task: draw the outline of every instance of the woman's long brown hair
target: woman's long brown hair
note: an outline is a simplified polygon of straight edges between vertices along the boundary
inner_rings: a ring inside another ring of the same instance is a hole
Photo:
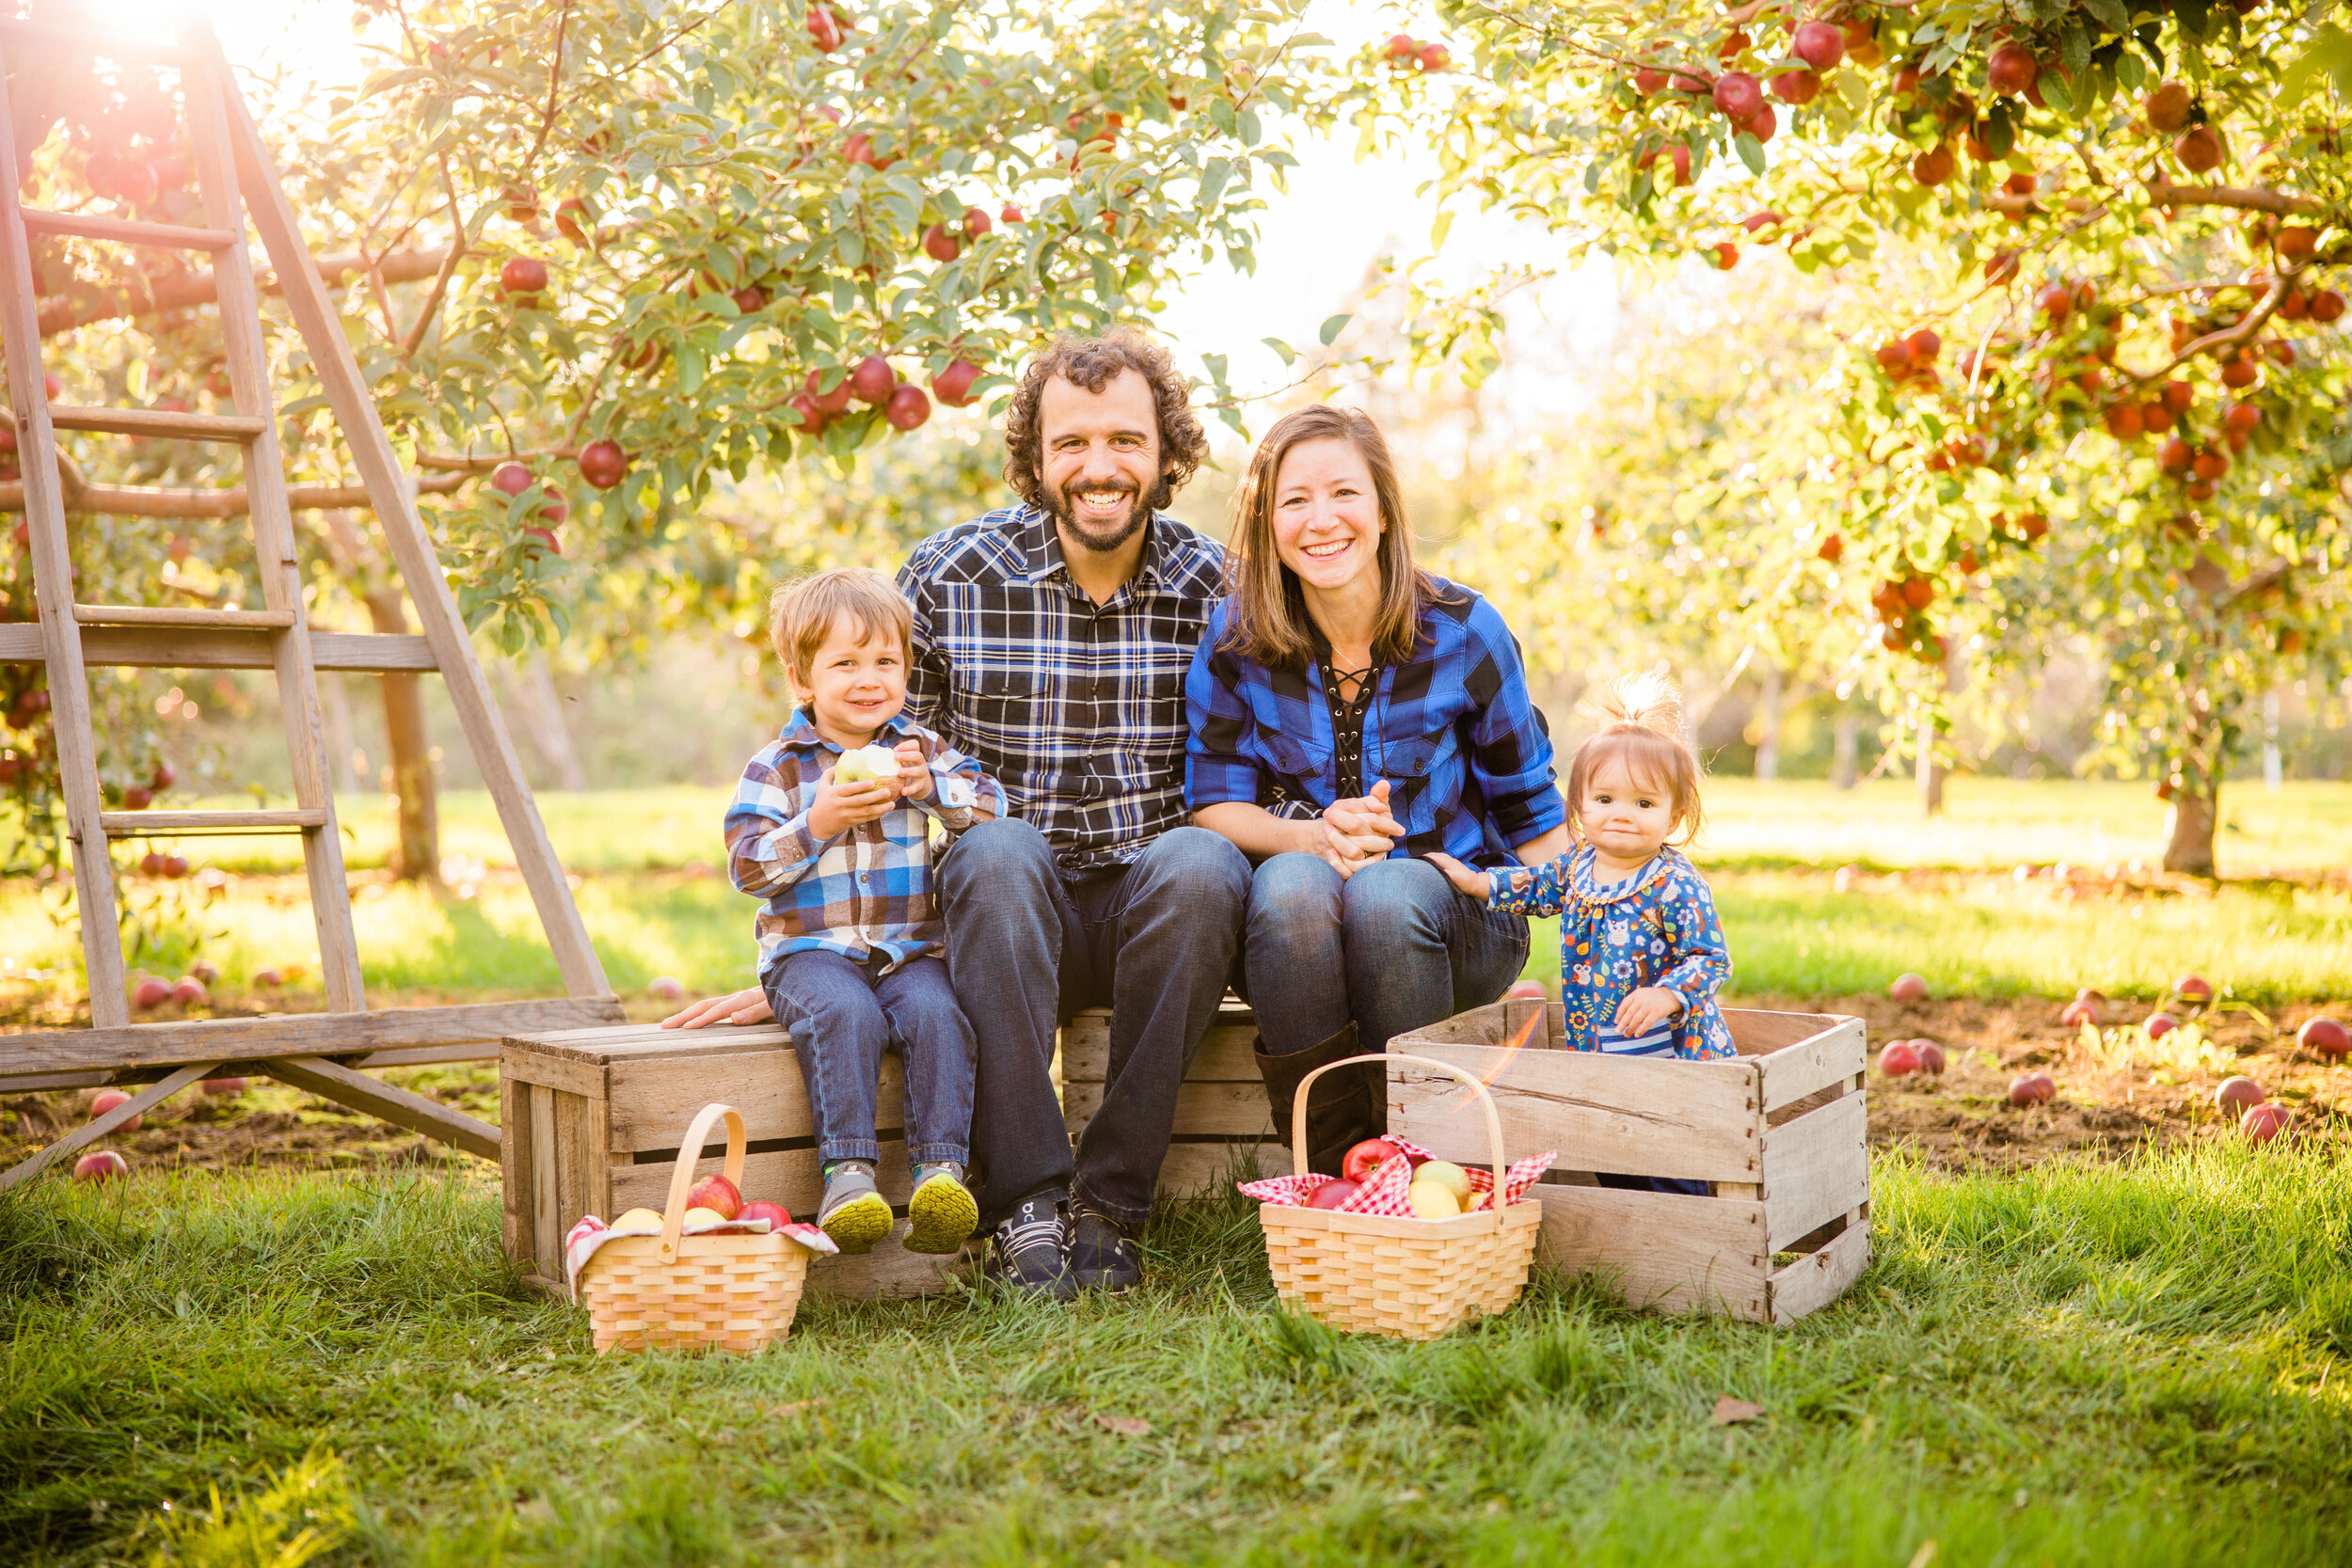
[[[1234,521],[1226,574],[1228,621],[1221,645],[1270,668],[1307,661],[1313,654],[1313,632],[1295,574],[1281,563],[1273,543],[1276,491],[1282,462],[1292,449],[1308,441],[1347,440],[1366,462],[1384,527],[1377,554],[1383,587],[1372,641],[1375,659],[1388,663],[1409,657],[1419,641],[1419,616],[1424,604],[1438,597],[1437,584],[1412,562],[1411,534],[1392,458],[1375,421],[1359,410],[1316,404],[1285,415],[1269,430],[1255,451],[1234,500]]]

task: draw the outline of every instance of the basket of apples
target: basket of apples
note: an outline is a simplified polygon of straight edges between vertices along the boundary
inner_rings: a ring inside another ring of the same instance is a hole
[[[743,1201],[740,1191],[745,1153],[745,1123],[733,1107],[710,1102],[695,1114],[677,1155],[663,1213],[633,1209],[609,1227],[593,1215],[583,1217],[566,1238],[565,1265],[575,1296],[588,1307],[596,1349],[713,1348],[754,1354],[789,1331],[812,1256],[838,1251],[830,1238],[811,1225],[796,1224],[779,1204]],[[695,1181],[693,1173],[712,1127],[724,1119],[727,1147],[722,1173]]]
[[[1553,1151],[1504,1165],[1500,1120],[1485,1084],[1462,1069],[1423,1057],[1392,1053],[1349,1056],[1310,1072],[1295,1089],[1293,1137],[1295,1175],[1243,1183],[1240,1191],[1258,1198],[1271,1272],[1281,1299],[1332,1327],[1418,1339],[1436,1338],[1473,1315],[1499,1314],[1517,1303],[1528,1277],[1542,1208],[1523,1195],[1551,1164]],[[1335,1067],[1379,1060],[1407,1061],[1453,1074],[1470,1087],[1483,1109],[1489,1137],[1492,1169],[1466,1170],[1399,1138],[1375,1138],[1355,1146],[1338,1178],[1306,1172],[1308,1089],[1314,1078]]]

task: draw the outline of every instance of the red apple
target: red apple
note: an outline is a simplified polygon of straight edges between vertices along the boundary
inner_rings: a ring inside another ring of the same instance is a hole
[[[2030,1072],[2016,1076],[2009,1086],[2008,1095],[2010,1105],[2020,1107],[2047,1102],[2055,1097],[2056,1087],[2054,1080],[2047,1073]]]
[[[2173,145],[2173,152],[2185,170],[2193,174],[2202,174],[2217,168],[2222,161],[2223,150],[2219,137],[2210,127],[2201,125],[2191,128],[2178,137]]]
[[[980,366],[958,357],[932,378],[930,383],[933,394],[942,404],[959,407],[968,405],[972,401],[970,389],[982,372]]]
[[[2311,296],[2308,312],[2311,320],[2320,324],[2331,324],[2342,316],[2345,308],[2345,300],[2342,294],[2332,290],[2320,290]]]
[[[1443,43],[1432,42],[1422,47],[1415,55],[1420,69],[1425,72],[1435,73],[1443,71],[1448,69],[1450,58],[1449,51]]]
[[[132,1095],[120,1089],[103,1089],[92,1098],[89,1109],[90,1119],[95,1120],[132,1100]],[[135,1115],[118,1125],[117,1132],[137,1132],[143,1121],[143,1115]]]
[[[206,960],[199,959],[192,963],[189,970],[190,976],[208,986],[218,979],[218,971],[216,966]]]
[[[2217,1110],[2225,1111],[2262,1104],[2267,1099],[2259,1083],[2249,1077],[2235,1074],[2224,1080],[2215,1090],[2215,1104]]]
[[[2192,96],[2186,85],[2177,81],[2166,81],[2159,87],[2149,93],[2143,102],[2143,115],[2149,127],[2159,134],[2174,135],[2185,127],[2192,105]]]
[[[500,465],[493,470],[490,480],[491,488],[510,497],[521,494],[532,483],[530,471],[523,464],[510,461]]]
[[[2307,1020],[2297,1032],[2297,1046],[2329,1060],[2339,1059],[2352,1053],[2352,1031],[2334,1019],[2322,1015]]]
[[[2285,1131],[2290,1117],[2286,1108],[2278,1104],[2265,1102],[2249,1107],[2242,1115],[2239,1124],[2240,1133],[2251,1142],[2265,1143],[2277,1137]]]
[[[782,1230],[792,1223],[789,1213],[782,1205],[764,1200],[746,1202],[735,1217],[738,1221],[746,1222],[766,1219],[769,1223],[771,1233]]]
[[[284,978],[280,971],[275,968],[265,968],[255,973],[252,979],[254,985],[268,989],[275,989],[284,984]]]
[[[156,795],[169,790],[177,782],[177,773],[171,764],[167,761],[158,764],[151,777],[150,787]]]
[[[123,791],[123,808],[130,811],[143,811],[152,803],[151,791],[141,785],[132,785]]]
[[[2016,96],[2026,92],[2036,85],[2039,72],[2038,63],[2029,50],[2015,42],[2005,42],[1992,51],[1987,63],[1987,84],[1991,90],[2003,96]]]
[[[898,387],[891,394],[885,405],[884,417],[893,427],[901,431],[912,431],[926,423],[930,414],[930,399],[919,388],[910,384]]]
[[[656,999],[667,1001],[681,1000],[685,994],[684,987],[677,978],[662,975],[654,977],[646,984],[647,994]]]
[[[1827,562],[1836,563],[1841,559],[1843,548],[1842,535],[1831,533],[1822,540],[1815,552],[1818,558]]]
[[[707,1208],[726,1219],[735,1219],[740,1212],[744,1204],[739,1190],[723,1174],[713,1174],[698,1181],[690,1191],[687,1201],[689,1207]]]
[[[2178,1021],[2169,1013],[2159,1010],[2149,1015],[2142,1024],[2143,1033],[2148,1039],[2153,1041],[2169,1034],[2178,1027]]]
[[[1920,1070],[1934,1075],[1942,1075],[1947,1065],[1947,1053],[1938,1043],[1926,1039],[1915,1039],[1911,1042],[1918,1056]]]
[[[1341,1174],[1347,1180],[1360,1183],[1366,1180],[1381,1164],[1401,1151],[1396,1144],[1383,1136],[1361,1141],[1350,1148],[1344,1157]]]
[[[847,385],[856,398],[870,405],[880,405],[887,403],[898,383],[895,370],[882,355],[868,355],[861,359],[850,373]]]
[[[73,1173],[75,1180],[101,1182],[126,1176],[129,1171],[128,1163],[121,1154],[109,1148],[84,1154],[76,1163]]]
[[[1820,92],[1820,78],[1811,71],[1792,70],[1773,74],[1769,80],[1768,86],[1774,96],[1793,106],[1802,106],[1813,102]]]
[[[164,876],[170,879],[177,879],[186,876],[190,869],[190,863],[186,858],[175,852],[165,857],[163,871]]]
[[[556,210],[553,221],[558,232],[576,245],[586,245],[589,242],[586,224],[593,221],[593,214],[583,201],[577,198],[570,198],[560,202]]]
[[[152,976],[140,979],[134,987],[132,999],[135,1006],[143,1009],[151,1009],[164,1005],[172,999],[172,988],[168,982]]]
[[[2172,988],[2172,995],[2185,1002],[2199,1005],[2210,1004],[2215,994],[2211,984],[2200,975],[2188,973],[2176,981]]]
[[[922,241],[922,247],[927,255],[941,262],[954,261],[961,254],[961,241],[942,224],[934,223],[926,230]]]
[[[1360,1190],[1361,1181],[1342,1178],[1327,1180],[1314,1189],[1307,1203],[1307,1207],[1323,1210],[1337,1210]]]
[[[1913,1004],[1927,1001],[1931,995],[1928,982],[1920,974],[1907,972],[1898,976],[1889,988],[1889,997],[1900,1003]]]
[[[510,296],[537,294],[547,288],[548,280],[548,269],[543,261],[529,257],[515,257],[506,261],[501,269],[500,285],[502,293]]]
[[[560,540],[552,529],[542,527],[526,527],[519,531],[520,537],[535,540],[537,544],[530,547],[542,552],[560,556],[562,552]]]
[[[1881,1074],[1891,1077],[1906,1076],[1919,1069],[1920,1064],[1919,1054],[1910,1040],[1895,1040],[1883,1049],[1878,1065]]]
[[[1025,221],[1025,215],[1022,208],[1014,203],[1007,202],[1002,207],[998,215],[999,221],[1009,225],[1016,225]]]
[[[1717,78],[1710,91],[1711,100],[1718,110],[1736,125],[1745,125],[1765,106],[1762,89],[1756,77],[1747,71],[1725,71]]]
[[[250,1082],[243,1076],[202,1080],[200,1085],[201,1090],[206,1096],[220,1097],[237,1096],[246,1093]]]
[[[850,375],[812,370],[806,379],[806,390],[819,415],[826,419],[847,411],[852,397]],[[821,389],[827,374],[838,374],[838,380],[830,391]]]
[[[1419,42],[1408,34],[1399,33],[1390,38],[1385,47],[1387,55],[1391,61],[1402,63],[1413,59],[1417,55],[1420,47]]]
[[[2100,1004],[2096,999],[2078,998],[2062,1008],[2059,1021],[2066,1028],[2078,1030],[2086,1022],[2096,1028],[2104,1022]]]
[[[183,1006],[200,1006],[209,1005],[209,994],[206,986],[192,975],[184,976],[172,986],[172,1000]]]
[[[1799,24],[1792,36],[1790,53],[1804,60],[1817,71],[1828,71],[1838,65],[1845,53],[1844,31],[1835,24],[1817,20]]]
[[[542,486],[539,515],[544,525],[549,529],[560,526],[567,519],[568,506],[564,492],[556,485],[550,483]]]
[[[1919,185],[1931,187],[1938,185],[1950,178],[1954,170],[1954,159],[1948,148],[1941,145],[1915,156],[1912,165],[1913,177]]]
[[[627,454],[617,443],[610,439],[601,439],[592,443],[581,451],[578,459],[578,467],[583,480],[597,490],[610,490],[618,484],[626,475],[628,465]]]
[[[747,285],[730,292],[729,297],[739,313],[748,315],[763,309],[769,302],[769,295],[764,288],[755,285]]]
[[[830,54],[838,50],[843,42],[844,29],[842,19],[829,5],[811,6],[806,12],[805,28],[813,45],[820,53]]]
[[[1512,984],[1504,993],[1504,999],[1529,999],[1542,1001],[1546,1000],[1548,993],[1542,982],[1527,979],[1522,979]]]

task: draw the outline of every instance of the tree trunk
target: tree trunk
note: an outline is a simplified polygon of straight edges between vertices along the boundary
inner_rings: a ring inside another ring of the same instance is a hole
[[[2217,810],[2217,787],[2214,796],[2201,795],[2184,790],[2174,795],[2168,811],[2168,846],[2163,862],[2164,870],[2208,878],[2215,876],[2214,840]]]
[[[404,879],[438,879],[437,795],[420,679],[415,673],[387,673],[381,675],[388,748],[390,754],[389,786],[397,814],[398,834],[393,860],[394,874]],[[396,590],[382,590],[363,595],[374,630],[380,634],[403,634],[408,631],[402,596]]]
[[[1757,781],[1772,782],[1777,778],[1782,721],[1783,682],[1781,672],[1775,667],[1767,667],[1762,676],[1757,707],[1758,738],[1754,766],[1754,776]]]
[[[1836,715],[1834,724],[1834,747],[1831,775],[1833,785],[1839,790],[1851,790],[1856,786],[1858,776],[1858,740],[1859,720],[1853,713],[1841,711]]]
[[[1923,730],[1916,756],[1915,778],[1917,798],[1923,816],[1933,816],[1941,814],[1944,806],[1944,788],[1947,770],[1933,759],[1932,741]]]
[[[342,673],[330,671],[319,673],[320,704],[334,790],[342,796],[356,796],[364,785],[359,777],[359,764],[355,763],[356,748],[349,704]]]

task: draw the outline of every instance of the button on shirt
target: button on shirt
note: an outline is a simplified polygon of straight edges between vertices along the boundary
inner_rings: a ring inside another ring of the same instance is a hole
[[[861,963],[877,951],[888,958],[882,973],[941,948],[943,931],[935,887],[931,830],[935,823],[953,835],[970,825],[977,806],[1004,815],[1004,794],[975,762],[901,715],[885,724],[874,742],[894,749],[903,741],[917,741],[930,760],[931,793],[926,800],[902,800],[874,821],[855,824],[831,838],[818,838],[808,822],[809,808],[824,770],[838,764],[841,752],[796,710],[779,736],[749,761],[723,822],[734,886],[767,900],[756,920],[761,976],[790,953],[815,949],[834,951]]]
[[[1158,835],[1187,821],[1183,783],[1186,725],[1184,682],[1211,610],[1222,589],[1223,551],[1215,542],[1163,515],[1149,519],[1138,570],[1099,607],[1071,578],[1052,517],[1025,504],[991,513],[926,540],[911,555],[897,579],[914,609],[907,716],[934,730],[1003,785],[1009,813],[1040,828],[1066,876],[1131,861]]]

